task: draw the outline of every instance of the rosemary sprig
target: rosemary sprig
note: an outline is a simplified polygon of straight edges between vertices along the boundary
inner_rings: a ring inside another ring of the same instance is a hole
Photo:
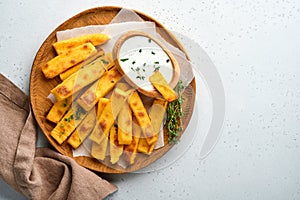
[[[182,96],[182,92],[184,88],[182,81],[180,80],[175,88],[176,93],[177,91],[178,97],[178,98],[172,102],[168,104],[167,111],[167,116],[166,125],[167,129],[168,141],[170,143],[177,143],[178,141],[178,136],[180,131],[182,131],[182,123],[181,119],[183,115],[182,104],[184,100],[184,99]]]

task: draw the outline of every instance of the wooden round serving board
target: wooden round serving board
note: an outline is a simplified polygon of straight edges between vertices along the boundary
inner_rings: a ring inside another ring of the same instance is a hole
[[[112,168],[102,164],[97,160],[93,158],[83,156],[77,157],[72,157],[72,148],[66,143],[59,145],[50,135],[51,131],[56,125],[46,120],[46,116],[52,105],[51,101],[47,97],[50,93],[51,89],[61,82],[59,78],[57,77],[53,79],[46,79],[41,71],[41,67],[48,61],[53,58],[56,54],[52,46],[53,43],[56,42],[56,32],[69,29],[90,25],[102,25],[109,24],[122,8],[118,7],[98,7],[84,11],[74,16],[63,23],[54,30],[43,43],[38,52],[33,63],[30,80],[30,98],[31,104],[37,123],[48,140],[54,148],[62,154],[73,158],[80,165],[95,171],[106,173],[119,173],[132,172],[144,168],[158,159],[166,153],[174,144],[167,144],[163,147],[153,152],[150,156],[142,155],[137,155],[136,161],[133,165],[126,169],[116,166]],[[193,80],[189,87],[185,91],[183,95],[186,101],[183,106],[184,113],[183,122],[183,133],[189,122],[193,111],[193,109],[195,98],[195,80]],[[142,13],[135,11],[143,20],[155,22],[157,27],[158,27],[157,32],[167,41],[185,52],[182,46],[171,33],[166,30],[161,24],[152,18]]]

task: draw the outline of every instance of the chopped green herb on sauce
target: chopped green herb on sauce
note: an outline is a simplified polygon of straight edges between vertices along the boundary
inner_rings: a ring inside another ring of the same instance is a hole
[[[160,68],[160,66],[156,66],[155,68],[154,66],[154,71],[158,71]]]
[[[139,75],[135,78],[137,79],[144,80],[146,78],[143,76]]]
[[[120,61],[124,62],[130,59],[128,58],[123,58],[125,59],[120,59]]]

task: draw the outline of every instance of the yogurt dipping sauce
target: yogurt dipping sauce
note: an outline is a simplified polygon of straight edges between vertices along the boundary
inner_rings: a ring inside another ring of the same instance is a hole
[[[155,70],[159,70],[163,75],[167,82],[170,83],[172,79],[173,75],[173,65],[170,58],[166,52],[155,42],[149,38],[142,36],[133,36],[135,37],[128,38],[123,44],[120,49],[120,53],[119,62],[124,72],[136,85],[144,90],[151,91],[155,90],[150,82],[149,78]]]

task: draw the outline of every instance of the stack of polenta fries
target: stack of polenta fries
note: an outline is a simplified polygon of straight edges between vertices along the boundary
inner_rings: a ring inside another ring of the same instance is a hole
[[[59,76],[62,82],[51,90],[57,101],[53,104],[46,117],[46,119],[56,124],[50,135],[60,144],[67,142],[76,150],[87,137],[92,141],[91,154],[95,159],[102,160],[106,159],[107,148],[109,148],[109,155],[111,164],[117,163],[122,156],[128,165],[132,165],[135,161],[136,153],[139,152],[150,155],[155,147],[165,114],[168,102],[174,101],[178,96],[174,90],[170,87],[162,75],[157,69],[149,79],[149,80],[162,97],[153,99],[151,107],[148,113],[140,94],[122,79],[122,76],[115,66],[111,53],[106,53],[99,47],[111,38],[105,34],[90,34],[57,42],[53,46],[58,55],[46,63],[42,68],[45,77],[49,79]]]

